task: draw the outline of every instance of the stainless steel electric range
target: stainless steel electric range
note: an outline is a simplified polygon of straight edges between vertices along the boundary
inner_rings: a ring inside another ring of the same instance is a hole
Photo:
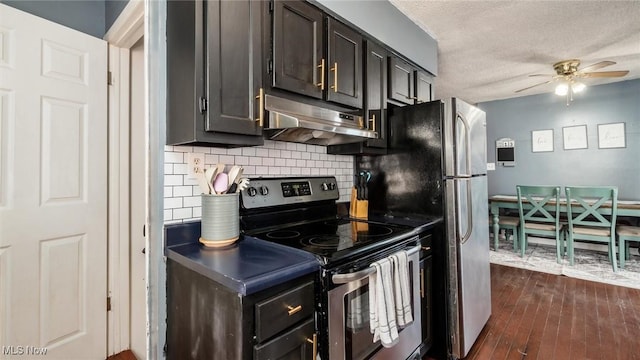
[[[251,187],[241,193],[240,219],[242,232],[256,238],[300,249],[314,254],[321,264],[321,270],[317,277],[316,296],[316,323],[319,341],[319,353],[322,359],[340,360],[359,359],[396,359],[419,358],[419,348],[422,341],[421,326],[421,286],[419,265],[420,233],[415,227],[383,221],[364,221],[338,216],[336,201],[339,197],[336,179],[331,177],[291,178],[250,178]],[[371,264],[400,250],[407,250],[409,259],[412,299],[413,322],[399,331],[400,339],[398,344],[389,348],[383,347],[379,342],[374,342],[369,329],[368,286],[369,275],[372,271]]]

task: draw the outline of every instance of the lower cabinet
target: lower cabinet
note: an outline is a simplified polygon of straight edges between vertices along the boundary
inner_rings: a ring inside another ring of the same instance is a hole
[[[427,349],[430,348],[433,343],[432,324],[432,313],[433,309],[432,302],[432,256],[428,256],[421,260],[420,259],[421,291],[422,337],[422,343]]]
[[[170,259],[167,264],[167,340],[166,353],[167,359],[219,359],[223,360],[242,359],[305,359],[312,360],[317,346],[314,316],[314,275],[308,275],[247,296],[242,295]]]

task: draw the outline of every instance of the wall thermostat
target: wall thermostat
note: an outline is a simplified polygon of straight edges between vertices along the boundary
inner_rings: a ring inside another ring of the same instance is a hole
[[[496,162],[500,163],[504,166],[515,166],[515,140],[508,138],[502,138],[496,141]]]

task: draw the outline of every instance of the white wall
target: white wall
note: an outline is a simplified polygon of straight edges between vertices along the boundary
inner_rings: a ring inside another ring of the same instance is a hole
[[[249,177],[322,176],[336,176],[340,194],[339,202],[348,202],[350,195],[350,190],[353,184],[354,168],[353,156],[326,154],[326,147],[321,146],[265,140],[265,146],[228,149],[218,148],[179,146],[165,146],[164,195],[164,224],[195,220],[199,220],[201,216],[201,209],[200,190],[196,180],[188,179],[187,170],[187,153],[192,152],[205,153],[205,167],[211,167],[219,162],[229,165],[241,165],[244,169],[244,176]]]

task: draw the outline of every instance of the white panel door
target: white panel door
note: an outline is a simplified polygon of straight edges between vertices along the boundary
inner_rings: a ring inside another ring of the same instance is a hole
[[[104,41],[4,5],[0,4],[0,343],[0,358],[35,358],[35,351],[46,351],[46,356],[36,358],[67,359],[102,359],[106,358],[107,232],[107,45]]]

